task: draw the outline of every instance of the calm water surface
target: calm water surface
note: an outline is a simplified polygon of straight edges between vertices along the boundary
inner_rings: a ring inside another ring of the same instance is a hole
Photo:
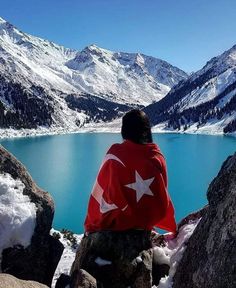
[[[83,223],[85,216],[90,192],[101,162],[105,153],[111,144],[122,141],[120,134],[99,134],[78,134],[54,136],[48,136],[10,140],[1,140],[0,143],[17,157],[27,168],[38,185],[48,192],[53,196],[56,206],[56,211],[53,225],[57,229],[66,228],[78,233],[83,232]],[[154,140],[161,148],[167,160],[169,181],[169,191],[173,200],[176,211],[177,220],[179,220],[191,212],[200,208],[207,203],[206,194],[207,187],[211,181],[216,175],[223,161],[236,150],[236,138],[223,136],[188,135],[174,134],[154,134]]]

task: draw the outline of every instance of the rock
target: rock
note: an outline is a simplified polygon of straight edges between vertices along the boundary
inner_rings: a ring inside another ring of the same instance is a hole
[[[71,274],[72,282],[71,287],[78,287],[76,282],[78,271],[81,269],[85,270],[97,280],[97,286],[105,288],[125,288],[129,286],[137,288],[148,288],[152,287],[152,254],[150,232],[139,230],[132,230],[124,232],[115,232],[107,231],[92,233],[82,239],[81,243],[71,270]]]
[[[23,194],[28,196],[31,202],[35,204],[36,208],[36,223],[32,238],[29,246],[25,248],[21,246],[10,247],[3,250],[2,254],[1,269],[2,271],[13,275],[20,279],[29,280],[34,280],[50,286],[57,265],[59,261],[64,248],[62,244],[51,236],[49,234],[52,224],[54,212],[54,204],[50,195],[39,188],[38,188],[25,168],[19,161],[0,145],[0,174],[9,174],[14,179],[20,179],[24,186]]]
[[[153,265],[152,268],[153,286],[154,285],[158,286],[159,284],[159,282],[161,278],[169,275],[169,272],[170,266],[166,264],[162,264],[160,265]]]
[[[89,273],[82,269],[79,269],[77,272],[75,277],[73,277],[73,285],[72,283],[71,287],[78,288],[95,288],[97,287],[97,283],[95,278],[89,274]]]
[[[209,205],[204,206],[202,209],[201,209],[197,211],[190,214],[181,220],[178,224],[178,230],[184,225],[201,218],[205,215],[208,209]]]
[[[231,288],[236,287],[236,198],[236,154],[228,158],[223,165],[218,175],[212,182],[209,187],[207,194],[209,205],[208,209],[204,213],[200,222],[189,240],[187,247],[180,262],[174,277],[173,288],[183,288],[187,287],[196,288],[204,287],[211,288]]]
[[[153,251],[154,250],[150,249],[146,251],[145,250],[141,252],[134,262],[137,266],[136,267],[136,277],[134,282],[132,286],[134,288],[148,287],[152,287],[152,267]]]
[[[62,273],[58,279],[56,283],[55,288],[65,288],[67,285],[67,288],[69,284],[70,286],[70,278],[71,280],[70,276],[63,273]]]
[[[55,288],[66,288],[70,287],[79,288],[97,288],[97,283],[95,278],[86,271],[82,269],[77,269],[73,271],[73,274],[71,278],[70,276],[65,274],[61,274],[56,283]],[[73,278],[73,284],[71,280],[72,280]]]
[[[44,285],[34,281],[29,281],[21,280],[11,275],[3,273],[1,273],[0,276],[0,287],[3,288],[48,288],[48,286]]]

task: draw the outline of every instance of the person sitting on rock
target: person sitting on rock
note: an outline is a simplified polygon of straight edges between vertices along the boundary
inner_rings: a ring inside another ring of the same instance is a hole
[[[143,111],[136,109],[130,111],[123,116],[121,133],[124,140],[122,144],[115,144],[110,147],[102,163],[89,200],[87,216],[85,222],[85,236],[82,241],[72,271],[79,268],[87,271],[99,281],[103,283],[103,287],[123,287],[132,286],[135,281],[137,265],[133,262],[143,250],[147,250],[152,247],[151,238],[151,230],[156,227],[175,233],[176,231],[176,224],[173,205],[167,190],[167,175],[165,159],[158,146],[153,142],[150,124],[148,117]],[[104,259],[112,265],[106,265],[106,270],[102,269],[103,265],[95,259]],[[121,269],[128,266],[129,266],[128,272]],[[150,286],[139,286],[144,288]]]
[[[124,140],[123,144],[115,144],[110,147],[104,159],[97,177],[90,199],[88,207],[88,212],[85,223],[85,231],[89,233],[92,232],[108,230],[117,231],[132,229],[152,230],[154,226],[172,232],[176,232],[176,226],[173,206],[167,191],[167,176],[165,159],[157,145],[153,143],[149,120],[145,113],[139,110],[130,110],[123,118],[121,134]]]

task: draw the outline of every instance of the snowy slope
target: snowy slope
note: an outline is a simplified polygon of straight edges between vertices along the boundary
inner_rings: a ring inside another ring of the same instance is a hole
[[[146,111],[150,116],[154,125],[158,124],[157,129],[176,130],[184,130],[188,132],[201,132],[215,133],[232,132],[236,130],[236,119],[235,115],[236,109],[236,45],[219,56],[213,58],[200,70],[192,75],[186,80],[181,82],[177,85],[160,101],[145,108]]]
[[[127,103],[129,104],[138,103],[144,106],[160,99],[168,93],[171,87],[187,77],[186,73],[164,61],[151,57],[139,54],[121,53],[116,53],[91,45],[80,52],[60,46],[51,42],[29,35],[20,31],[12,25],[0,18],[0,52],[1,60],[4,64],[0,71],[19,74],[25,78],[29,78],[35,84],[57,89],[65,93],[74,93],[82,92],[99,96],[109,100],[114,100],[119,103]]]
[[[19,30],[11,24],[0,17],[0,128],[24,128],[28,129],[40,127],[75,130],[89,122],[100,122],[109,121],[121,116],[126,111],[133,107],[144,106],[160,99],[167,94],[171,87],[187,77],[186,73],[162,60],[140,54],[116,53],[91,45],[80,52],[60,46],[49,41],[29,35]]]
[[[187,75],[181,70],[172,66],[166,62],[152,57],[137,53],[115,53],[111,51],[100,48],[94,45],[92,45],[79,52],[78,52],[75,58],[66,63],[67,67],[73,70],[72,78],[75,86],[78,84],[84,88],[87,93],[104,96],[107,99],[113,100],[117,102],[130,104],[134,103],[138,103],[142,105],[147,105],[162,98],[169,92],[170,88],[177,84],[180,80],[185,79]]]
[[[5,72],[13,76],[17,77],[18,74],[23,77],[26,81],[29,80],[35,84],[43,85],[43,87],[50,86],[56,89],[73,91],[73,87],[62,76],[68,72],[64,64],[67,60],[73,57],[77,53],[74,51],[60,46],[46,40],[29,35],[20,31],[12,25],[1,18],[0,19],[0,54],[2,66],[0,72],[3,73]]]

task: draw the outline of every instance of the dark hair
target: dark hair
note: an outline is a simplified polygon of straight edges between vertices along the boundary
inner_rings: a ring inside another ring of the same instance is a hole
[[[150,123],[147,115],[142,111],[138,109],[135,109],[128,112],[123,116],[122,121],[122,125],[121,132],[123,139],[128,140],[130,140],[138,144],[152,143],[153,142]]]

